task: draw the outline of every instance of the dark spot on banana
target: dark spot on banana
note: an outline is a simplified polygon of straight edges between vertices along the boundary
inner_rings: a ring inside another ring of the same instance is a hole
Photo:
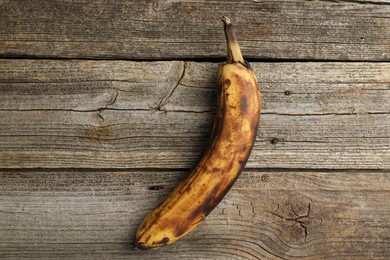
[[[189,215],[187,219],[192,222],[195,219],[200,217],[200,220],[204,219],[215,207],[222,198],[223,197],[217,197],[218,191],[220,187],[218,186],[220,185],[216,185],[210,193],[206,200],[201,204]],[[182,233],[176,232],[175,235],[178,236],[182,235],[187,229],[187,227]]]
[[[221,169],[220,168],[216,168],[216,167],[212,169],[213,174],[214,173],[217,173],[221,171]]]
[[[201,204],[187,217],[186,221],[182,221],[178,223],[174,223],[173,225],[175,226],[175,231],[174,236],[176,237],[180,237],[188,231],[188,225],[193,222],[198,217],[200,222],[205,216],[204,213],[206,206],[205,204]],[[172,226],[172,224],[167,224],[167,226]]]
[[[187,225],[189,224],[180,224],[182,225],[178,224],[180,225],[176,225],[175,233],[174,235],[175,237],[179,237],[183,235],[188,229]]]
[[[234,160],[231,160],[225,169],[226,172],[228,172],[232,169],[234,162]]]
[[[166,245],[169,241],[169,238],[168,237],[164,237],[161,241],[151,243],[153,244],[157,244],[156,245],[162,246]]]
[[[150,240],[151,236],[152,235],[148,235],[146,239],[145,238],[145,243],[146,243]]]
[[[231,81],[228,79],[226,79],[224,83],[225,85],[230,86],[231,85]]]
[[[208,198],[206,203],[206,207],[204,211],[204,217],[205,217],[211,213],[211,212],[216,206],[220,201],[222,198],[221,196],[217,196],[219,192],[220,187],[219,186],[221,185],[216,185],[211,192],[209,198]]]
[[[241,98],[241,102],[240,103],[241,109],[243,113],[246,113],[248,109],[247,99],[246,96],[242,96]]]

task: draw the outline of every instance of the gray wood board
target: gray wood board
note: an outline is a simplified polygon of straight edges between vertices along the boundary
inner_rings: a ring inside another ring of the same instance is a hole
[[[0,172],[0,258],[37,259],[67,258],[98,259],[234,259],[386,259],[390,259],[390,209],[388,201],[390,194],[390,172],[374,171],[315,172],[309,171],[244,171],[241,176],[226,197],[201,225],[176,243],[156,251],[140,252],[130,248],[136,228],[144,216],[165,197],[186,173],[179,171],[87,171],[38,171],[15,170]]]
[[[50,1],[29,1],[16,0],[0,2],[0,57],[54,57],[79,58],[152,59],[217,58],[225,57],[225,41],[220,16],[225,15],[231,17],[236,26],[237,34],[245,56],[249,58],[271,59],[358,60],[390,60],[390,2],[386,0],[366,1],[231,1],[173,1],[169,0],[127,1]]]
[[[207,144],[215,112],[217,64],[175,61],[167,62],[91,61],[70,60],[0,60],[0,168],[188,168],[193,166]],[[259,78],[263,99],[261,122],[256,142],[247,168],[323,168],[390,169],[390,163],[390,90],[390,63],[252,63],[253,67]]]

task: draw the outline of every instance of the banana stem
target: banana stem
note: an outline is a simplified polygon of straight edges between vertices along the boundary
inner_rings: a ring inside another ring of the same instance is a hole
[[[244,59],[241,52],[234,32],[232,26],[231,20],[227,17],[224,16],[221,18],[224,24],[224,30],[226,38],[227,46],[227,63],[235,63],[239,62],[241,63],[245,63]]]

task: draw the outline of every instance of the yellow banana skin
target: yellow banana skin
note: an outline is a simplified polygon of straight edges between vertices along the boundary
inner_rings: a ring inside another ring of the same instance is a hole
[[[228,63],[220,66],[218,70],[218,87],[217,112],[209,145],[200,161],[192,171],[171,193],[167,199],[146,216],[138,228],[133,245],[139,249],[154,249],[175,242],[193,229],[215,208],[232,186],[242,171],[247,161],[254,143],[259,123],[261,101],[258,83],[255,75],[248,63],[243,61],[242,57],[237,57],[237,50],[241,54],[231,28],[230,20],[224,20],[229,18],[223,18],[225,24],[225,31],[228,43]]]

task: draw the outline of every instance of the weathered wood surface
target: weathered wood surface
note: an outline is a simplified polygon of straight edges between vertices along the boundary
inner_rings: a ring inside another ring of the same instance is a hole
[[[0,168],[187,168],[192,167],[206,145],[214,117],[216,93],[216,72],[218,64],[174,61],[163,62],[94,61],[0,60]],[[261,122],[256,143],[247,167],[252,168],[331,168],[390,169],[390,63],[252,63],[253,67],[260,79],[263,97],[263,106]]]
[[[389,223],[390,207],[388,200],[390,193],[390,172],[376,171],[316,172],[308,171],[245,171],[222,202],[199,227],[177,243],[156,251],[140,252],[131,248],[130,243],[136,228],[141,220],[178,182],[185,172],[125,171],[14,171],[0,172],[0,258],[31,258],[48,259],[55,258],[92,259],[262,259],[390,259],[390,227]]]
[[[0,94],[0,259],[335,259],[390,259],[390,83],[390,0],[195,1],[158,0],[136,1],[48,1],[0,0],[0,59]],[[219,18],[223,15],[231,16],[245,57],[251,59],[262,89],[263,100],[261,124],[254,149],[245,171],[222,202],[198,228],[176,243],[156,251],[138,252],[130,247],[134,232],[143,217],[171,190],[196,162],[207,143],[215,113],[217,63],[225,58],[225,40]]]
[[[331,1],[327,0],[305,1],[296,0],[288,1],[176,1],[172,0],[124,1],[26,1],[18,0],[8,1],[2,0],[0,4],[0,57],[46,57],[148,59],[217,58],[225,57],[225,42],[219,18],[223,15],[230,16],[235,22],[239,39],[246,57],[268,59],[314,59],[337,60],[390,60],[390,2],[386,0]]]

